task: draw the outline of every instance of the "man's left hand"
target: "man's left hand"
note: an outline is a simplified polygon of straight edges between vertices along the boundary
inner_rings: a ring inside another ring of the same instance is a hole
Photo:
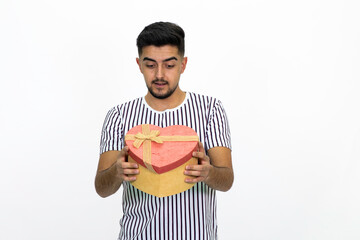
[[[199,162],[199,165],[187,165],[185,169],[184,174],[188,176],[192,176],[192,178],[187,178],[186,177],[185,182],[190,183],[205,182],[209,176],[211,171],[212,171],[213,167],[210,162],[210,158],[206,155],[205,150],[202,143],[199,143],[199,151],[195,152],[193,152],[193,157],[198,158]]]

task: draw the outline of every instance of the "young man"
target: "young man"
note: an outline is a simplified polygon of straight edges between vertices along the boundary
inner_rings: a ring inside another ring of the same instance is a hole
[[[184,55],[184,31],[176,24],[165,22],[158,22],[145,27],[138,37],[137,42],[139,56],[136,60],[140,70],[144,77],[148,91],[147,95],[117,106],[111,109],[106,116],[101,136],[100,157],[95,183],[96,191],[100,196],[105,197],[114,194],[123,184],[123,216],[120,222],[121,229],[118,239],[200,239],[217,239],[216,202],[216,190],[226,191],[231,188],[233,181],[230,134],[227,118],[221,102],[214,98],[193,93],[182,91],[179,86],[180,77],[186,67],[187,59]],[[194,129],[200,137],[200,148],[198,152],[194,152],[193,156],[199,158],[199,165],[187,165],[184,174],[192,178],[186,178],[185,182],[196,183],[192,188],[184,192],[164,198],[159,198],[145,193],[133,187],[129,182],[136,180],[136,176],[139,172],[137,164],[126,161],[128,149],[124,144],[124,137],[128,130],[139,124],[152,124],[162,127],[174,125],[185,125]]]

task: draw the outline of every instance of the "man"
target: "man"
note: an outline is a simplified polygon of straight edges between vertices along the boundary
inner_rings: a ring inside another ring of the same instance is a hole
[[[100,196],[105,197],[112,195],[123,185],[123,216],[120,222],[121,229],[118,239],[217,239],[216,204],[216,190],[226,191],[231,188],[233,181],[230,135],[227,118],[221,102],[214,98],[193,93],[182,91],[179,86],[180,77],[186,67],[187,59],[184,55],[184,31],[176,24],[165,22],[158,22],[145,27],[138,37],[137,42],[139,56],[136,60],[140,70],[144,77],[148,92],[145,97],[138,98],[113,108],[107,114],[102,131],[100,157],[95,183],[96,191]],[[142,124],[152,124],[162,127],[173,125],[185,125],[194,129],[200,137],[200,150],[192,154],[199,159],[199,165],[187,165],[184,174],[189,177],[185,181],[191,183],[197,183],[192,188],[184,192],[164,198],[159,198],[145,193],[133,187],[129,182],[136,180],[136,176],[139,172],[137,163],[126,162],[129,147],[124,146],[124,136],[130,128]]]

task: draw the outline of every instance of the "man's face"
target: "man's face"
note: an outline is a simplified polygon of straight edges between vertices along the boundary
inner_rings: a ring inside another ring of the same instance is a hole
[[[140,70],[143,75],[148,89],[152,96],[159,99],[163,99],[167,98],[173,94],[174,92],[179,90],[178,86],[180,75],[184,72],[187,62],[187,58],[179,55],[178,50],[176,46],[167,45],[159,47],[151,45],[152,46],[147,46],[142,49],[142,54],[137,60]]]

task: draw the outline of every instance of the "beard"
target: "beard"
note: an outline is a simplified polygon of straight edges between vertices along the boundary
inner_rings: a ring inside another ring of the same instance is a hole
[[[178,84],[175,84],[177,85],[173,87],[175,88],[168,88],[168,90],[166,92],[156,93],[152,87],[152,84],[157,83],[162,83],[168,85],[168,82],[164,80],[158,79],[156,79],[152,81],[150,86],[147,86],[148,90],[152,96],[158,99],[165,99],[169,97],[174,93],[178,86]]]

